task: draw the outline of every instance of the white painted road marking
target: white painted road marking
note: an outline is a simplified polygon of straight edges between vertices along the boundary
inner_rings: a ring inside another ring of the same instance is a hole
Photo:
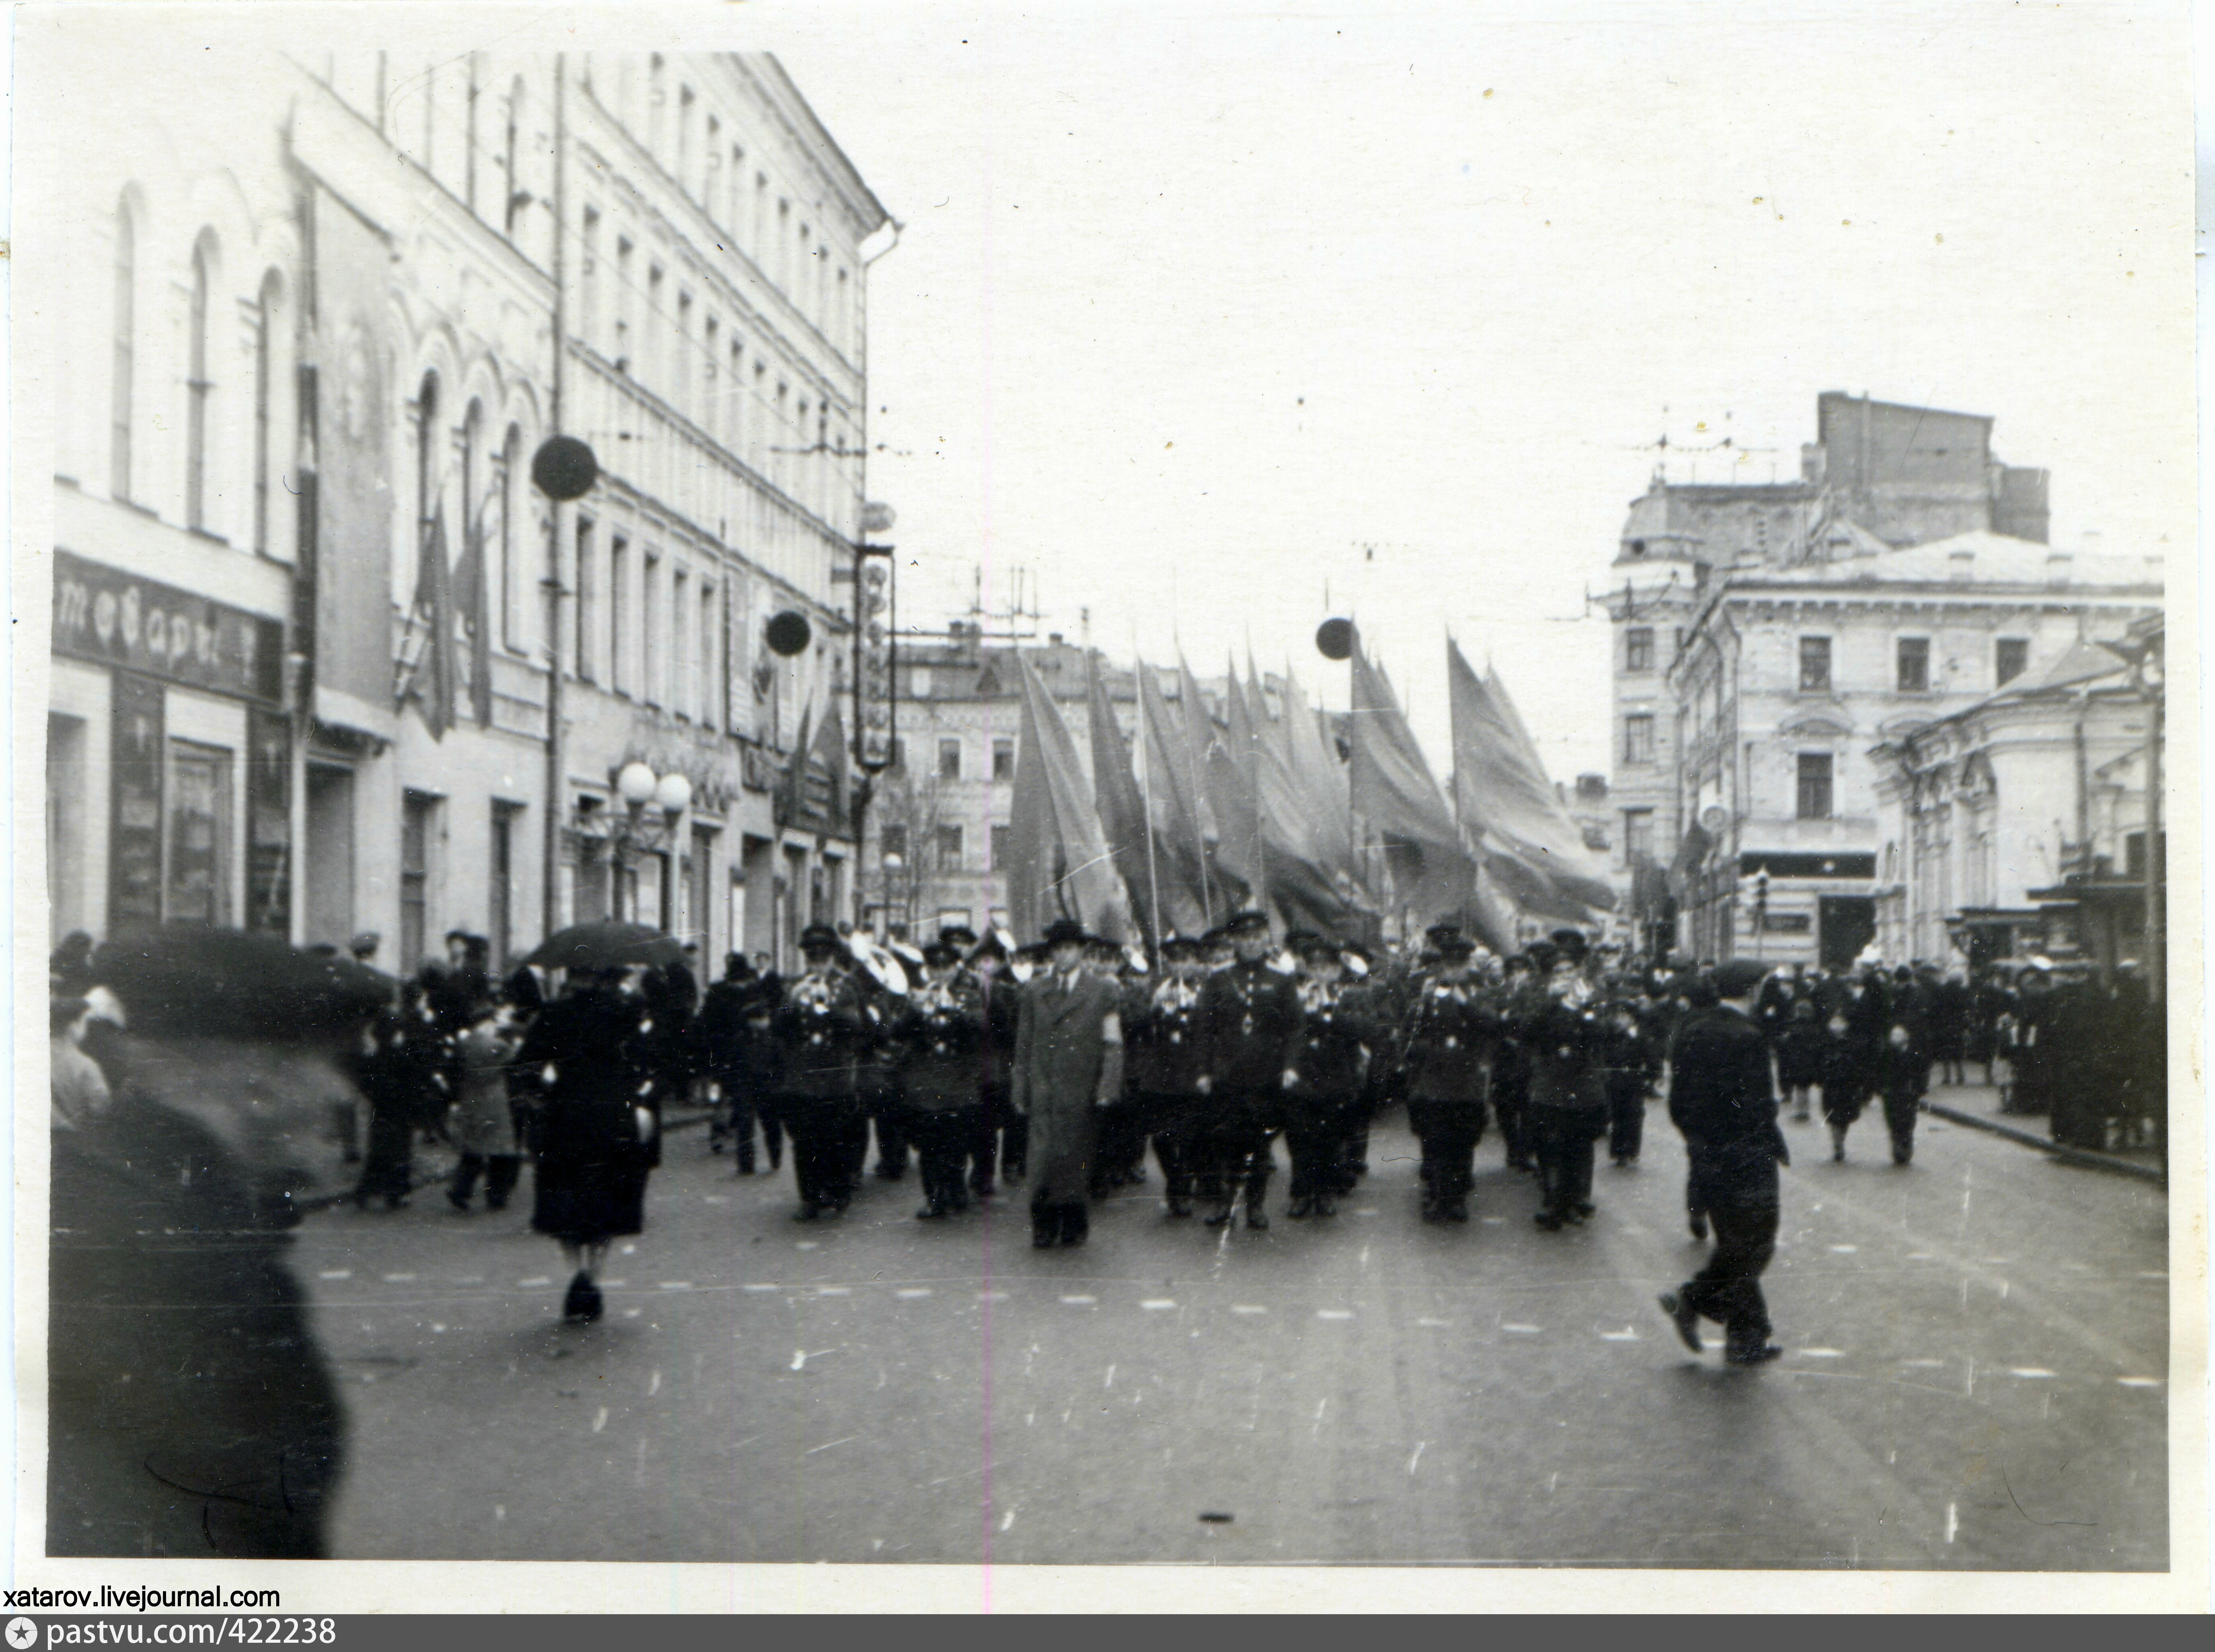
[[[1833,1359],[1844,1357],[1842,1350],[1825,1347],[1805,1348],[1795,1351],[1799,1357],[1819,1359]]]
[[[1641,1338],[1634,1327],[1626,1326],[1622,1331],[1599,1333],[1601,1339],[1614,1342],[1639,1342]]]
[[[610,1415],[608,1408],[603,1406],[598,1409],[592,1427],[592,1432],[596,1434],[604,1429]]]
[[[351,1269],[338,1269],[319,1272],[318,1278],[327,1280],[344,1280],[351,1278]]]
[[[1352,1311],[1341,1310],[1319,1310],[1316,1315],[1317,1319],[1330,1320],[1351,1320],[1355,1317]]]
[[[1058,1299],[1064,1304],[1069,1305],[1093,1305],[1096,1304],[1096,1298],[1088,1294],[1062,1295]]]
[[[417,1274],[413,1272],[387,1274],[382,1276],[385,1283],[406,1283],[416,1281]]]
[[[519,1280],[518,1283],[520,1288],[532,1288],[549,1287],[553,1282],[550,1278],[543,1276],[536,1276]]]
[[[1541,1329],[1537,1326],[1520,1323],[1504,1323],[1498,1328],[1503,1331],[1516,1334],[1537,1334]]]
[[[2163,1379],[2144,1377],[2122,1377],[2116,1379],[2118,1384],[2127,1388],[2140,1389],[2157,1388],[2162,1385]]]
[[[2056,1373],[2047,1369],[2034,1367],[2010,1368],[2009,1374],[2017,1379],[2045,1379],[2055,1378]]]
[[[690,1280],[665,1280],[659,1282],[659,1287],[666,1291],[681,1291],[693,1289],[693,1282]]]
[[[1436,1328],[1448,1328],[1449,1322],[1444,1320],[1433,1318],[1420,1318],[1416,1322],[1420,1327]]]
[[[1164,1299],[1142,1300],[1139,1305],[1143,1311],[1166,1311],[1176,1309],[1177,1305],[1175,1300]]]
[[[1230,1311],[1235,1314],[1245,1316],[1263,1315],[1269,1311],[1266,1306],[1253,1305],[1235,1305]]]
[[[758,1282],[745,1284],[742,1287],[744,1291],[754,1293],[775,1292],[782,1288],[778,1284]]]
[[[896,1290],[895,1294],[897,1298],[903,1299],[913,1299],[931,1297],[934,1291],[930,1287],[909,1287]]]

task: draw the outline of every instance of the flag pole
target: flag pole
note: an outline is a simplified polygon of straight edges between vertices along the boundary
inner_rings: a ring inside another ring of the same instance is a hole
[[[1137,693],[1138,685],[1134,679],[1134,700],[1138,712],[1136,750],[1138,778],[1141,788],[1151,919],[1151,932],[1157,955],[1163,941],[1150,789],[1150,766],[1147,724],[1143,697]],[[1134,632],[1133,652],[1134,672],[1148,669],[1137,653]]]

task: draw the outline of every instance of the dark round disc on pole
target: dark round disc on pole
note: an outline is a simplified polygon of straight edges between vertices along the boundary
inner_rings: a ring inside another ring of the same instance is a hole
[[[1350,620],[1335,617],[1325,621],[1319,628],[1316,636],[1316,646],[1323,656],[1335,661],[1345,661],[1352,656],[1354,642],[1354,627]]]
[[[574,501],[590,492],[598,479],[599,470],[595,455],[587,443],[572,436],[555,436],[543,443],[533,456],[531,469],[532,482],[549,498],[560,503]]]
[[[805,615],[796,611],[787,610],[777,614],[768,622],[765,633],[769,648],[780,656],[789,658],[801,654],[807,648],[812,639],[812,629]]]

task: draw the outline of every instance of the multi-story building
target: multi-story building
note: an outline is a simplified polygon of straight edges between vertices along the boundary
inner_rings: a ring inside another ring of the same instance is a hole
[[[378,930],[383,965],[411,970],[449,927],[485,931],[502,963],[561,922],[619,912],[723,947],[780,951],[806,920],[850,910],[852,833],[840,711],[862,482],[865,259],[891,243],[887,214],[773,58],[250,56],[224,65],[222,98],[181,101],[159,54],[101,19],[74,23],[64,49],[115,95],[101,138],[56,157],[79,214],[66,243],[93,252],[104,279],[64,285],[60,359],[102,367],[64,380],[55,441],[56,596],[47,792],[53,927],[110,935],[173,920],[241,924],[318,943]],[[598,484],[559,507],[531,484],[531,456],[555,432],[582,436],[600,459]],[[646,810],[617,801],[615,776],[634,762],[672,782]],[[809,622],[796,655],[764,647],[764,623],[788,613]]]
[[[2046,473],[2003,465],[1991,454],[1991,419],[1825,392],[1817,398],[1817,441],[1803,446],[1799,479],[1764,483],[1671,482],[1658,470],[1646,494],[1630,505],[1604,597],[1611,623],[1616,869],[1630,882],[1636,868],[1669,863],[1690,822],[1679,815],[1675,709],[1668,681],[1713,570],[1750,562],[1782,564],[1899,548],[1978,530],[2041,542],[2046,537]]]
[[[577,58],[565,110],[564,425],[600,456],[601,483],[564,521],[562,823],[561,915],[632,917],[695,938],[710,958],[728,949],[770,953],[788,966],[805,924],[852,915],[855,829],[845,810],[847,755],[819,738],[853,722],[838,707],[850,679],[851,575],[862,520],[866,260],[890,243],[889,217],[773,58],[755,54],[671,58],[658,56]],[[673,815],[652,808],[645,840],[629,830],[613,780],[633,761],[687,777],[690,804]],[[807,646],[789,657],[764,646],[764,622],[782,612],[808,620]],[[806,738],[815,772],[788,786],[789,749]]]
[[[1677,811],[1689,830],[1676,862],[1684,909],[1679,944],[1701,957],[1742,955],[1837,965],[1851,961],[1876,934],[1880,869],[1879,785],[1887,769],[1869,753],[1878,742],[1963,710],[2019,680],[2034,681],[2083,642],[2121,636],[2132,622],[2160,610],[2161,558],[2073,554],[1980,531],[1905,550],[1876,550],[1781,566],[1751,557],[1711,572],[1667,682],[1675,719]]]
[[[2126,654],[2080,641],[2035,674],[2028,673],[1967,709],[1914,726],[1873,748],[1881,846],[1876,894],[1877,943],[1888,957],[1941,959],[1957,950],[1976,964],[2034,952],[2091,957],[2104,967],[2144,953],[2148,740],[2156,723],[2143,675],[2134,677]],[[2143,650],[2143,621],[2124,649]],[[2158,617],[2151,622],[2158,650]]]

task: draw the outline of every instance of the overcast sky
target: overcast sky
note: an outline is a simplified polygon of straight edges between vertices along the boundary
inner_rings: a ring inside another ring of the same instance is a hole
[[[1343,705],[1347,685],[1310,640],[1327,612],[1353,611],[1413,708],[1435,767],[1446,767],[1443,636],[1498,665],[1557,777],[1607,766],[1606,627],[1585,600],[1605,584],[1627,503],[1646,488],[1661,431],[1686,446],[1733,434],[1741,479],[1791,478],[1825,389],[1991,414],[2004,460],[2052,469],[2055,539],[2189,543],[2193,489],[2188,107],[2180,9],[1948,7],[1046,7],[1029,15],[908,7],[760,30],[905,230],[869,275],[872,492],[899,512],[903,619],[935,623],[966,608],[980,564],[990,605],[1029,569],[1052,629],[1166,660],[1178,642],[1203,670],[1247,648]]]

